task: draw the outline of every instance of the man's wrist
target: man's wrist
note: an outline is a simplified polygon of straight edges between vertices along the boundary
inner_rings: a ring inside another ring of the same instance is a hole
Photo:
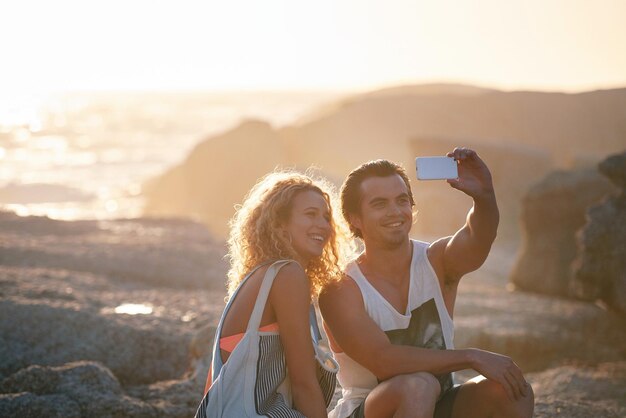
[[[472,369],[474,370],[476,369],[477,359],[477,351],[476,349],[468,348],[470,349],[466,349],[462,350],[463,354],[464,361],[466,364],[468,369]]]
[[[484,190],[479,194],[472,196],[472,197],[475,203],[483,205],[486,204],[492,204],[496,202],[495,190],[492,188]]]

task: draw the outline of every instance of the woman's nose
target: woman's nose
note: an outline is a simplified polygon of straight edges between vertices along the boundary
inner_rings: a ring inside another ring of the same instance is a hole
[[[328,230],[331,228],[330,221],[324,217],[320,217],[320,220],[318,221],[318,225],[323,228],[327,230]]]

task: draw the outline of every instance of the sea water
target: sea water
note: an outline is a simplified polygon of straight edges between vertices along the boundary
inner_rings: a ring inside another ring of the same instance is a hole
[[[317,107],[336,100],[341,94],[328,92],[246,93],[87,93],[61,94],[46,97],[33,95],[0,99],[0,209],[13,211],[22,216],[35,215],[67,220],[141,217],[143,205],[142,187],[145,182],[184,160],[196,144],[233,127],[247,119],[265,120],[276,128],[294,123]]]

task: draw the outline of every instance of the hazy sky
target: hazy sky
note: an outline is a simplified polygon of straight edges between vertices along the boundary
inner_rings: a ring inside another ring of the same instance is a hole
[[[0,2],[0,94],[103,89],[260,89],[364,89],[398,84],[440,81],[464,82],[509,89],[542,89],[574,91],[603,87],[626,86],[626,0],[456,0],[244,0],[161,1],[155,0],[55,0],[49,1],[9,0]]]

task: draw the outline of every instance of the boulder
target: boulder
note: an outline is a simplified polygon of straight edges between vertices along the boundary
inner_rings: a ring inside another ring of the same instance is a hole
[[[523,198],[521,220],[523,244],[522,251],[510,276],[510,281],[520,289],[558,296],[574,296],[571,264],[577,255],[576,233],[586,222],[585,214],[588,207],[597,202],[614,189],[609,181],[594,170],[580,170],[578,171],[555,171],[533,186]]]
[[[0,376],[11,374],[34,364],[53,366],[79,360],[89,360],[101,362],[109,368],[119,380],[126,384],[139,384],[180,377],[187,370],[190,338],[186,333],[164,332],[156,327],[149,327],[127,323],[127,319],[118,315],[103,315],[99,313],[83,310],[72,304],[35,303],[31,301],[7,300],[0,300]]]
[[[619,192],[609,197],[599,204],[592,207],[587,211],[587,223],[578,236],[579,254],[574,266],[574,273],[576,290],[578,295],[587,299],[601,299],[611,307],[626,315],[626,152],[609,157],[599,165],[599,171],[608,178],[619,188]]]
[[[193,149],[185,161],[152,181],[146,184],[146,200],[145,214],[152,216],[185,216],[202,221],[212,233],[221,238],[226,237],[228,230],[228,221],[234,213],[234,206],[241,203],[246,194],[259,178],[282,164],[293,164],[286,160],[282,140],[277,131],[265,122],[251,120],[245,122],[228,132],[210,138],[202,142]]]
[[[203,396],[203,391],[206,379],[206,373],[202,376],[197,376],[192,374],[188,377],[183,377],[179,379],[157,382],[152,384],[133,387],[129,387],[126,392],[128,396],[148,403],[156,408],[159,416],[166,417],[190,417],[194,416],[196,410]]]
[[[0,381],[0,416],[38,417],[42,416],[51,417],[114,416],[152,417],[165,414],[158,414],[156,408],[150,404],[140,400],[131,398],[123,394],[120,384],[110,371],[99,363],[89,362],[75,362],[56,367],[45,367],[34,365],[20,371]]]

